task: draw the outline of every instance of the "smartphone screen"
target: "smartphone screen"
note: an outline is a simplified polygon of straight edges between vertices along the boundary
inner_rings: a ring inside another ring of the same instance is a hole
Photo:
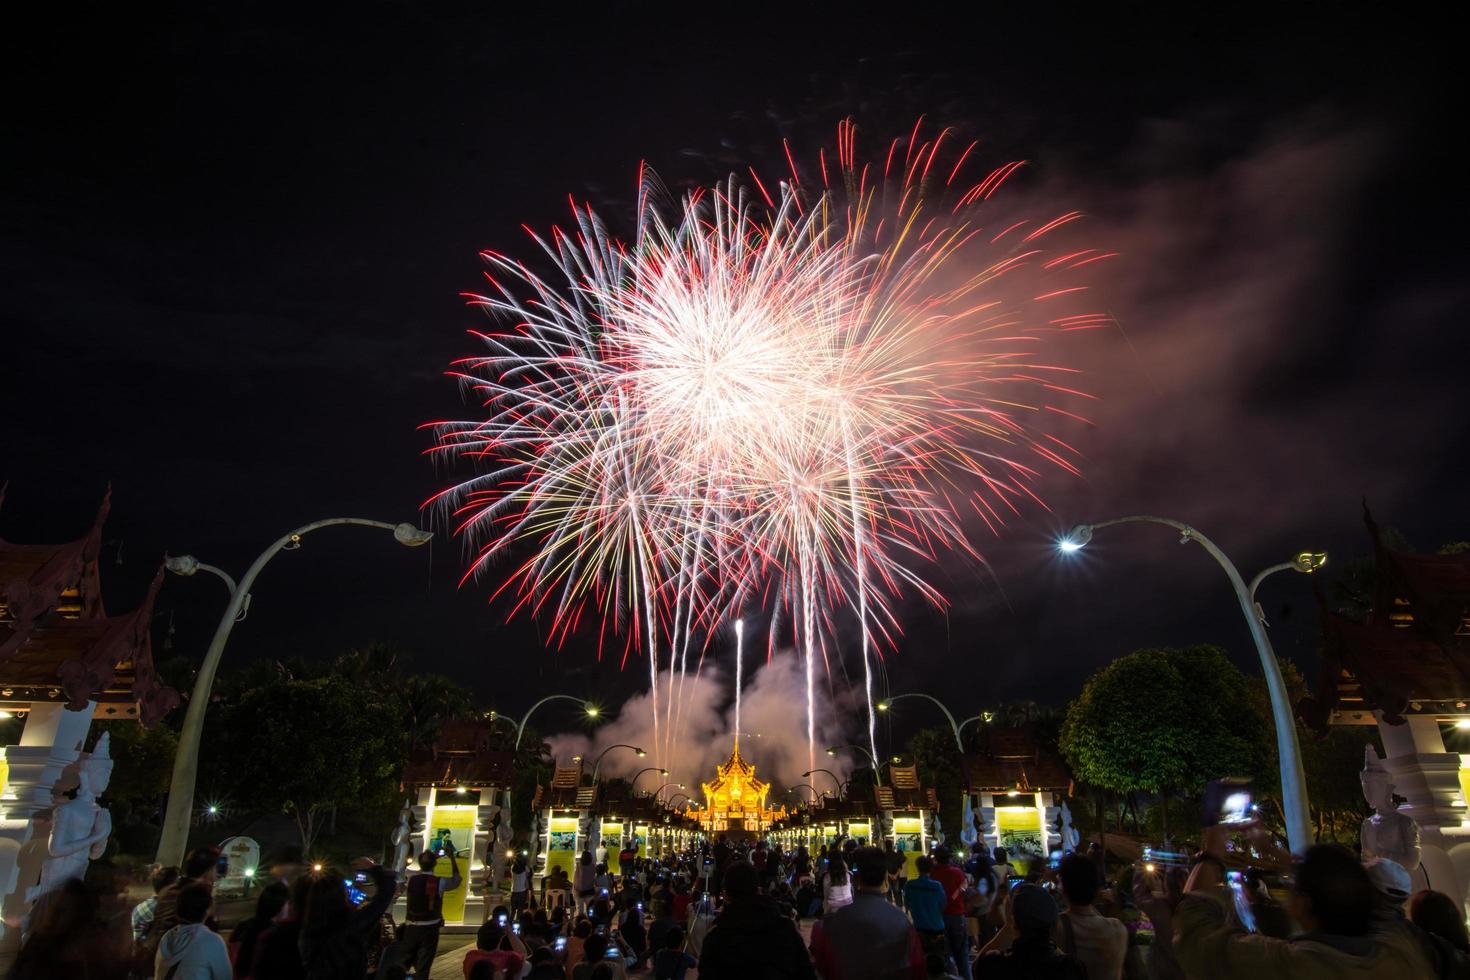
[[[348,900],[356,907],[361,906],[367,899],[367,894],[362,890],[356,887],[351,880],[343,879],[346,886]]]
[[[559,952],[564,951],[567,943],[567,938],[564,936],[558,936],[555,941],[554,945],[554,949]]]

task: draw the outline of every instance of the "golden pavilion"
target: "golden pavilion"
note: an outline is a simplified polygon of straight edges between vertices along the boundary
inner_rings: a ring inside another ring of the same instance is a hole
[[[701,784],[705,800],[704,807],[689,814],[697,820],[705,831],[735,837],[769,831],[773,821],[784,818],[785,808],[769,809],[766,802],[771,785],[756,778],[754,765],[745,761],[740,755],[737,735],[730,757],[723,763],[718,765],[715,779]]]

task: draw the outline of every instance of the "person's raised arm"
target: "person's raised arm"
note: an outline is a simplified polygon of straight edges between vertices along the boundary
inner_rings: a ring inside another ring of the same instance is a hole
[[[460,887],[463,881],[457,861],[456,849],[451,842],[449,847],[446,850],[450,860],[451,874],[448,881],[452,883],[445,886],[444,891],[451,891]]]
[[[359,926],[369,923],[376,923],[387,910],[395,896],[396,876],[370,859],[364,857],[353,860],[352,865],[354,869],[363,871],[371,880],[375,888],[374,895],[352,913],[354,926]]]

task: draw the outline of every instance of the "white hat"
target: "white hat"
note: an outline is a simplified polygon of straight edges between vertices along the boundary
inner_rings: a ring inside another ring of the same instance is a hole
[[[1383,858],[1373,858],[1363,864],[1376,889],[1396,902],[1402,902],[1410,896],[1413,887],[1410,875],[1404,867],[1391,859]]]

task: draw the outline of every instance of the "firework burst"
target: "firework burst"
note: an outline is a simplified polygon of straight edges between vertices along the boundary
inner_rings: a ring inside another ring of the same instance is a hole
[[[1040,356],[1048,336],[1106,325],[1108,317],[1076,308],[1087,295],[1079,276],[1109,254],[1050,246],[1078,214],[986,225],[986,202],[1021,164],[1009,162],[973,184],[959,180],[974,144],[935,170],[947,132],[930,141],[893,141],[882,167],[856,162],[854,127],[839,126],[835,168],[819,155],[820,181],[808,188],[794,162],[773,197],[753,169],[751,189],[733,179],[660,208],[658,183],[645,174],[632,243],[615,240],[591,209],[574,207],[575,228],[532,237],[555,274],[547,278],[509,256],[486,252],[491,290],[471,299],[491,313],[499,329],[477,334],[487,352],[456,363],[454,374],[480,398],[483,418],[434,424],[437,452],[483,462],[478,473],[437,496],[478,550],[466,578],[522,542],[527,556],[504,579],[523,607],[547,611],[559,643],[592,611],[602,637],[617,631],[649,659],[656,743],[676,737],[678,691],[657,691],[662,661],[683,678],[691,647],[701,655],[720,624],[766,609],[774,648],[783,617],[806,664],[809,741],[814,731],[812,681],[845,612],[859,622],[872,745],[872,658],[899,635],[892,603],[906,589],[945,602],[918,570],[947,551],[979,557],[966,526],[983,524],[994,532],[1023,506],[1043,505],[1035,487],[1046,467],[1075,472],[1076,451],[1045,430],[1086,395],[1062,381],[1073,372]]]

